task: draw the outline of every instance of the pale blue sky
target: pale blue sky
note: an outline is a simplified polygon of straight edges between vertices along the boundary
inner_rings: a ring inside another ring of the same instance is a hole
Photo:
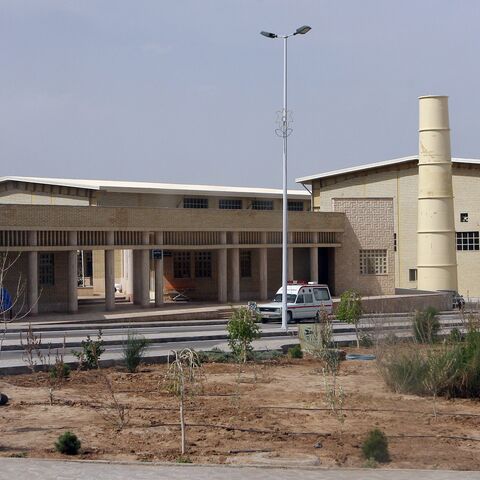
[[[293,38],[289,45],[289,107],[293,112],[294,130],[289,143],[290,186],[295,177],[413,154],[417,151],[417,96],[427,94],[449,94],[453,155],[480,158],[478,113],[480,109],[479,74],[480,0],[103,0],[0,0],[0,174],[113,179],[281,187],[281,140],[274,135],[275,115],[282,103],[282,41],[263,38],[258,31],[288,32],[305,23],[313,27],[309,34]]]

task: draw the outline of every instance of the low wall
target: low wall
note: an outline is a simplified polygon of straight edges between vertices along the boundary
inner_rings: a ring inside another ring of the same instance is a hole
[[[446,292],[419,292],[412,289],[411,293],[406,290],[402,290],[400,294],[392,295],[380,296],[362,297],[362,305],[363,313],[409,313],[418,310],[423,310],[429,307],[433,307],[439,311],[445,311],[452,310],[452,295]],[[334,311],[338,305],[339,299],[333,299]]]

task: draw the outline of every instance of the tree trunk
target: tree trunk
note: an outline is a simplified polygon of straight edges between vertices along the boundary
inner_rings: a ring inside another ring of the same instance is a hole
[[[355,331],[356,337],[357,349],[360,348],[359,335],[358,326],[359,325],[355,324]]]
[[[185,428],[184,407],[184,397],[183,386],[182,384],[182,389],[180,397],[180,414],[181,436],[181,454],[184,455],[186,450],[186,439]]]

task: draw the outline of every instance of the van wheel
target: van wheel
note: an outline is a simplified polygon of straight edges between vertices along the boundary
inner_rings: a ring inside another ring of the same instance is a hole
[[[287,314],[287,322],[288,324],[293,323],[293,316],[291,311],[288,311]]]

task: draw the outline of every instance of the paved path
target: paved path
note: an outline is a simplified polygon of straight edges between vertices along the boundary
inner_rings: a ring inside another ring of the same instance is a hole
[[[0,480],[89,480],[93,479],[110,480],[178,480],[182,479],[195,480],[325,480],[455,480],[480,479],[480,472],[425,470],[340,469],[328,470],[317,468],[236,467],[220,466],[178,465],[152,464],[148,465],[127,463],[85,462],[73,462],[27,459],[18,459],[2,458],[0,462]]]

